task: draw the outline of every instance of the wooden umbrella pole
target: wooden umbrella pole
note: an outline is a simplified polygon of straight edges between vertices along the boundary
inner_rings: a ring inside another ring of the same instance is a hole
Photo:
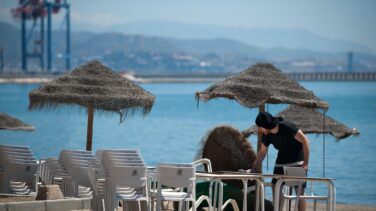
[[[94,111],[93,106],[91,103],[88,108],[88,122],[87,133],[87,137],[86,150],[88,151],[92,151],[92,144],[93,128],[93,115]]]
[[[257,147],[257,153],[258,153],[261,147],[262,134],[262,130],[259,128],[258,127],[258,132]],[[264,112],[265,110],[265,104],[263,104],[259,106],[259,112]],[[262,172],[262,163],[260,163],[258,171],[259,172],[263,173]]]

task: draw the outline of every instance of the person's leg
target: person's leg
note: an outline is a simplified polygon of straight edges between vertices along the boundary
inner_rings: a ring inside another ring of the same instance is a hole
[[[306,209],[306,203],[305,199],[299,199],[298,207],[298,211],[305,211]],[[305,189],[305,187],[302,187],[299,195],[302,195],[300,196],[304,195]],[[297,194],[299,193],[297,193],[298,189],[298,188],[295,188],[296,195]]]
[[[280,193],[275,193],[275,185],[277,181],[277,179],[273,178],[272,181],[272,186],[273,200],[273,204],[275,204],[274,198],[275,196],[275,194],[279,194],[280,198],[279,196],[279,210],[283,210],[284,201],[282,196],[283,192],[283,183],[280,188]],[[283,175],[284,174],[283,169],[282,167],[274,167],[273,174],[278,175],[276,174],[281,175]]]
[[[279,210],[283,211],[281,210],[283,210],[284,202],[282,195],[283,193],[283,186],[281,186],[279,196]],[[276,193],[275,192],[275,183],[272,183],[272,190],[273,200],[273,204],[275,203],[274,198]]]

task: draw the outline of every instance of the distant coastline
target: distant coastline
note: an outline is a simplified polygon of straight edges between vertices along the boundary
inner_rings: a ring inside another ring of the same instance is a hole
[[[188,75],[190,74],[182,75],[136,75],[124,73],[120,73],[123,77],[128,79],[137,83],[212,83],[220,81],[224,79],[231,74],[217,74],[195,75]],[[288,76],[293,79],[299,81],[376,81],[376,72],[323,72],[321,73],[287,73]],[[58,74],[37,74],[33,75],[21,74],[0,74],[0,84],[13,83],[27,84],[38,83],[46,83],[61,75]]]

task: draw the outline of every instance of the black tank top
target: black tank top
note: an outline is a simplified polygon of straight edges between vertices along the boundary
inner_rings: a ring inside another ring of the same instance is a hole
[[[294,138],[299,129],[292,123],[287,121],[281,121],[277,123],[279,128],[276,134],[272,134],[267,135],[263,134],[262,139],[262,143],[268,147],[271,143],[278,151],[278,155],[276,160],[276,164],[283,164],[292,163],[304,160],[303,146],[301,142],[300,142]]]

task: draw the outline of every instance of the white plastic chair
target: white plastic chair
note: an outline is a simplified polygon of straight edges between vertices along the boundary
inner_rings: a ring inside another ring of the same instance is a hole
[[[108,168],[109,176],[107,179],[108,183],[108,187],[110,190],[110,196],[111,200],[108,200],[108,203],[112,203],[112,207],[117,208],[118,202],[123,201],[123,208],[125,211],[127,203],[125,202],[135,201],[138,203],[138,207],[139,211],[141,211],[141,201],[146,202],[147,206],[147,210],[150,210],[149,205],[148,189],[147,180],[147,168],[138,166],[113,166]],[[121,187],[133,188],[125,191]]]
[[[157,190],[157,201],[156,205],[157,207],[157,211],[161,210],[162,201],[179,201],[179,211],[183,210],[182,209],[183,203],[186,203],[186,210],[189,210],[189,202],[192,202],[192,210],[196,210],[196,205],[195,182],[195,168],[193,164],[159,164],[156,170]],[[180,192],[170,191],[162,191],[163,186],[174,188],[179,188]]]
[[[62,178],[68,176],[69,176],[67,171],[66,170],[59,161],[58,158],[50,157],[52,158],[48,158],[42,163],[41,168],[41,176],[40,174],[42,184],[48,184],[46,185],[53,184],[57,184],[62,190]]]
[[[61,150],[59,157],[59,161],[64,167],[66,169],[69,176],[67,177],[63,177],[63,190],[64,196],[71,196],[83,198],[92,198],[92,187],[91,187],[89,171],[90,167],[99,163],[92,153],[90,151],[76,150]]]
[[[217,204],[217,193],[222,192],[223,192],[223,182],[219,180],[212,180],[211,182],[210,180],[209,192],[209,196],[205,196],[203,195],[199,197],[196,201],[196,207],[204,201],[207,201],[209,206],[209,210],[214,210],[216,209],[212,206]],[[202,168],[199,168],[203,166],[205,171],[206,169],[208,173],[209,173],[213,172],[210,159],[204,158],[193,161],[192,163],[196,168],[196,170],[202,170]],[[227,199],[222,205],[222,210],[226,209],[226,207],[231,205],[232,206],[232,210],[236,211],[240,211],[236,201],[233,199]],[[218,202],[219,205],[222,202]],[[222,189],[222,191],[219,190]]]
[[[289,201],[293,200],[295,201],[295,205],[294,210],[297,210],[299,201],[299,199],[313,199],[314,201],[314,210],[316,210],[317,206],[317,201],[320,200],[326,200],[327,208],[328,211],[329,209],[329,193],[325,196],[319,195],[315,195],[312,193],[309,195],[300,195],[302,188],[305,181],[301,180],[302,181],[286,181],[285,184],[286,188],[284,190],[284,194],[283,192],[282,197],[284,201],[288,200]],[[287,176],[306,177],[306,173],[304,168],[298,167],[283,167],[284,171],[284,174]],[[292,188],[296,188],[296,193],[298,194],[294,194],[289,190]]]
[[[98,203],[104,201],[104,205],[106,208],[106,210],[112,210],[117,207],[113,197],[115,194],[119,195],[125,195],[134,193],[134,191],[140,191],[131,186],[127,187],[118,185],[115,192],[109,187],[110,183],[109,179],[112,177],[110,173],[111,169],[123,167],[139,167],[146,168],[145,163],[139,150],[125,149],[118,149],[116,150],[108,149],[105,150],[100,150],[96,153],[96,157],[100,157],[104,167],[104,171],[99,169],[93,169],[92,175],[96,175],[94,180],[92,180],[95,185],[96,200]],[[106,175],[101,175],[100,171],[101,172],[106,172]]]
[[[30,193],[31,191],[35,189],[37,181],[37,171],[39,166],[38,162],[35,158],[30,148],[25,146],[0,145],[0,170],[1,168],[0,177],[0,191],[5,193],[26,194]]]

